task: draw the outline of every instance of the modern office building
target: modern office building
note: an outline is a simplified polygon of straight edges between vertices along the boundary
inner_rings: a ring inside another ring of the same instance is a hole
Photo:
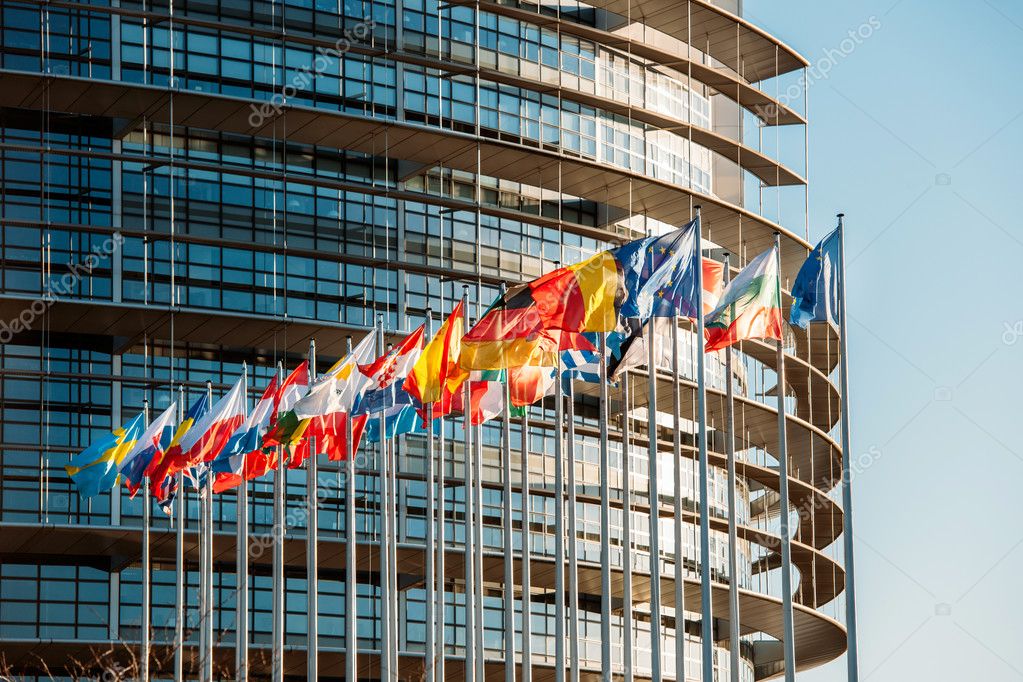
[[[780,238],[783,286],[807,256],[805,59],[741,15],[739,3],[702,0],[593,0],[590,4],[475,0],[0,0],[0,254],[0,667],[19,679],[69,679],[79,672],[130,670],[142,641],[142,501],[121,489],[83,503],[63,469],[71,455],[150,405],[155,413],[180,396],[186,407],[212,383],[219,396],[248,365],[252,400],[278,370],[299,364],[315,338],[321,371],[344,353],[345,336],[362,337],[382,313],[391,341],[417,327],[431,309],[437,326],[469,284],[469,317],[478,317],[502,284],[528,280],[621,241],[683,225],[701,205],[706,253],[739,267]],[[679,329],[680,381],[674,382],[669,351],[657,356],[657,419],[648,419],[649,371],[641,368],[610,389],[606,472],[594,385],[576,384],[569,445],[558,459],[556,410],[550,398],[511,423],[510,466],[503,461],[502,420],[485,423],[469,451],[481,504],[466,524],[466,451],[460,419],[447,420],[431,482],[424,435],[394,442],[396,569],[382,579],[379,450],[364,444],[354,499],[347,499],[337,464],[320,459],[318,600],[307,599],[306,471],[288,471],[283,584],[275,584],[271,564],[272,476],[249,485],[249,679],[270,679],[275,596],[283,596],[286,678],[306,676],[309,609],[317,603],[319,676],[341,680],[347,656],[345,595],[356,590],[359,677],[381,677],[381,586],[396,586],[398,671],[402,679],[424,679],[428,629],[434,629],[448,679],[462,679],[470,668],[503,679],[510,637],[516,674],[556,680],[556,656],[566,656],[566,679],[598,679],[607,664],[616,678],[650,679],[658,648],[663,679],[701,680],[702,638],[712,638],[716,679],[732,679],[731,649],[738,649],[738,680],[771,679],[783,671],[777,403],[787,406],[795,662],[801,672],[843,654],[839,417],[838,340],[829,328],[786,332],[786,390],[777,390],[775,344],[748,342],[735,349],[729,377],[720,352],[708,361],[709,496],[699,500],[693,333],[688,322]],[[215,677],[234,677],[237,496],[233,490],[213,498]],[[152,677],[174,678],[176,530],[154,506],[151,537]],[[186,495],[186,678],[198,679],[198,508],[193,493]],[[427,526],[443,523],[443,612],[426,609]],[[736,504],[728,507],[725,385],[732,383],[737,454]],[[478,572],[466,610],[466,529],[479,522]],[[712,576],[713,624],[701,619],[701,571]],[[700,565],[700,511],[709,512],[711,564]],[[737,586],[740,640],[730,641],[729,586]],[[344,570],[348,534],[357,538],[358,574]],[[441,483],[436,518],[427,518],[428,483]],[[505,512],[505,469],[511,469],[511,517]],[[513,545],[511,581],[505,574],[507,537]],[[729,516],[738,528],[730,569]],[[610,486],[606,519],[602,523],[601,486]],[[348,504],[356,506],[355,527],[345,527]],[[515,611],[507,630],[505,595]]]

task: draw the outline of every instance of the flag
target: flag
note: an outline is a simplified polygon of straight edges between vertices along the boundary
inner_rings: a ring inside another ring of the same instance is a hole
[[[593,350],[593,346],[582,333],[550,328],[546,323],[528,285],[520,285],[510,289],[494,301],[476,324],[463,336],[459,364],[464,370],[499,370],[534,363],[544,366],[553,366],[556,361],[556,355],[560,350],[579,349]]]
[[[164,507],[166,511],[172,498],[174,486],[173,476],[183,467],[177,466],[182,457],[181,441],[190,430],[194,423],[209,412],[209,400],[208,393],[204,391],[192,405],[178,426],[170,443],[159,456],[154,458],[144,473],[150,478],[152,485],[151,493]]]
[[[434,337],[426,346],[404,383],[404,389],[423,405],[439,402],[445,390],[456,391],[468,374],[459,364],[464,326],[463,302],[460,300]]]
[[[177,402],[173,401],[161,415],[151,422],[136,444],[123,460],[119,468],[121,474],[126,480],[131,495],[133,498],[142,484],[148,467],[154,460],[162,456],[163,448],[169,445],[173,432],[174,424],[177,414]]]
[[[777,261],[777,249],[772,247],[755,258],[724,288],[719,305],[706,319],[706,351],[712,351],[722,349],[744,339],[782,339],[782,317],[780,305],[780,285]]]
[[[557,269],[528,284],[543,329],[570,332],[606,332],[614,329],[617,319],[615,301],[619,286],[618,262],[610,251],[603,251],[579,263]]]
[[[556,377],[556,368],[531,365],[526,365],[521,367],[511,368],[507,371],[510,398],[513,407],[526,407],[537,402],[551,393]]]
[[[276,374],[271,380],[261,397],[246,420],[231,436],[223,449],[212,462],[210,468],[215,475],[214,492],[220,492],[239,485],[243,479],[252,480],[246,471],[252,464],[260,466],[265,459],[262,455],[262,441],[273,416],[275,399],[277,392],[277,379]]]
[[[841,323],[841,311],[839,299],[839,283],[838,279],[841,275],[840,250],[840,236],[838,227],[819,242],[799,270],[792,289],[793,302],[790,314],[790,324],[805,329],[809,322],[825,321],[837,326]]]
[[[421,325],[398,345],[369,364],[359,366],[359,371],[369,379],[369,385],[353,412],[353,415],[372,414],[387,410],[392,407],[406,404],[404,396],[409,395],[401,388],[423,350],[424,326]]]
[[[718,306],[724,287],[723,275],[724,271],[724,263],[703,256],[702,263],[703,283],[703,309],[705,317],[707,316]]]
[[[109,434],[87,448],[72,459],[65,469],[77,487],[80,496],[86,500],[114,487],[118,481],[120,465],[142,435],[144,426],[141,412],[125,426],[115,429]]]
[[[471,372],[467,379],[470,390],[470,424],[479,425],[502,414],[505,402],[505,380],[509,370],[480,370]],[[435,417],[465,412],[464,399],[464,385],[453,393],[447,392],[442,400],[435,406]],[[513,406],[512,412],[522,412]]]
[[[406,392],[398,396],[398,402],[373,416],[365,415],[357,419],[367,420],[365,430],[367,441],[371,443],[381,442],[381,416],[384,422],[383,439],[392,439],[400,435],[419,432],[425,432],[425,427],[421,416],[422,406],[416,398]]]
[[[561,352],[561,362],[563,386],[567,389],[567,383],[573,380],[577,380],[589,383],[600,383],[600,357],[598,351],[578,350],[569,350]]]
[[[625,298],[620,309],[620,316],[624,318],[637,318],[643,323],[651,317],[672,317],[678,315],[695,318],[698,303],[695,266],[697,221],[693,220],[686,226],[663,235],[634,240],[610,252],[622,270]]]
[[[240,377],[233,387],[215,403],[211,410],[198,419],[182,438],[179,444],[181,454],[180,459],[181,468],[192,467],[213,461],[226,445],[231,436],[245,420],[245,377]]]

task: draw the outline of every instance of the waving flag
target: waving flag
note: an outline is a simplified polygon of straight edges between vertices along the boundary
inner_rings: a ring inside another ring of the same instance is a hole
[[[724,289],[719,305],[706,319],[706,348],[707,352],[725,348],[739,341],[747,339],[782,339],[782,316],[780,304],[780,287],[776,248],[772,247],[755,258]]]
[[[359,371],[370,379],[369,386],[353,413],[354,415],[374,414],[405,403],[403,395],[407,395],[402,388],[408,376],[423,350],[424,326],[421,325],[398,345],[368,365],[359,365]]]
[[[209,397],[205,390],[192,405],[178,426],[168,447],[157,457],[153,459],[144,474],[150,478],[152,485],[152,494],[164,507],[166,511],[172,498],[174,487],[173,476],[184,468],[181,444],[182,440],[196,422],[205,416],[209,410]]]
[[[112,488],[116,485],[119,475],[118,467],[133,448],[143,433],[143,415],[141,413],[123,427],[118,428],[74,457],[65,469],[75,484],[81,497],[87,499]]]
[[[528,285],[520,285],[512,288],[494,301],[481,318],[462,338],[459,365],[466,370],[500,370],[535,363],[541,366],[554,366],[558,351],[573,349],[593,350],[593,346],[582,333],[549,328]]]
[[[618,263],[610,251],[603,251],[579,263],[555,270],[528,284],[540,317],[540,323],[543,329],[570,332],[606,332],[614,329],[617,319],[615,301],[619,285]]]
[[[180,444],[183,466],[194,466],[212,461],[226,445],[231,436],[245,420],[245,381],[243,376],[235,384],[213,407],[210,411],[203,415],[181,439]]]
[[[120,472],[126,480],[131,495],[133,498],[142,485],[147,469],[152,462],[162,456],[164,447],[170,443],[177,414],[177,402],[173,401],[161,415],[153,420],[120,465]]]
[[[723,275],[724,271],[724,263],[709,258],[705,257],[702,259],[703,269],[703,307],[705,318],[718,306],[724,287]]]
[[[792,325],[805,329],[809,322],[820,321],[828,322],[836,326],[840,324],[839,281],[841,274],[839,229],[836,228],[818,243],[800,269],[792,289],[793,302],[790,314],[790,321]]]
[[[260,459],[263,438],[273,417],[275,398],[277,394],[277,377],[274,376],[245,422],[231,435],[226,445],[212,462],[210,468],[215,475],[214,492],[220,492],[239,485],[243,479],[252,480],[247,471],[251,465],[259,463],[250,460]]]
[[[505,382],[508,370],[482,370],[471,372],[467,379],[470,390],[470,424],[479,425],[502,414],[505,402]],[[464,386],[454,392],[446,392],[443,398],[435,407],[435,416],[446,416],[450,414],[464,414]],[[513,406],[510,411],[514,414],[521,414],[522,410]]]
[[[684,227],[661,236],[649,237],[632,241],[611,251],[622,270],[625,293],[625,298],[619,310],[622,318],[636,318],[643,322],[652,317],[672,317],[678,315],[695,318],[698,302],[695,266],[697,261],[696,240],[697,221],[693,220]]]
[[[456,391],[468,374],[459,364],[464,326],[463,302],[459,301],[434,337],[426,346],[404,383],[404,389],[424,405],[440,401],[445,391]]]
[[[324,453],[333,461],[347,458],[349,450],[347,439],[347,421],[351,418],[353,439],[350,452],[356,452],[365,421],[351,417],[355,405],[359,403],[370,381],[358,371],[359,363],[372,361],[374,343],[373,334],[367,334],[347,357],[342,358],[304,392],[305,380],[293,382],[295,386],[303,385],[301,394],[291,390],[290,397],[282,399],[275,425],[264,441],[267,446],[281,445],[287,448],[290,455],[288,466],[292,468],[300,466],[310,454],[310,438],[315,438],[316,453]]]

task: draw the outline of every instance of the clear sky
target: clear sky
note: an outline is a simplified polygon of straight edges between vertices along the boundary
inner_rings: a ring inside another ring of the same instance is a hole
[[[1023,467],[1021,391],[1016,385],[1023,373],[1023,285],[1019,275],[1023,238],[1019,217],[1019,160],[1023,152],[1023,92],[1019,70],[1023,59],[1023,3],[1018,0],[745,0],[744,14],[817,63],[840,48],[848,33],[875,19],[881,25],[810,87],[810,236],[815,240],[833,225],[836,210],[846,211],[854,456],[874,450],[874,463],[854,477],[861,680],[995,681],[1023,679],[1023,596],[1019,576],[1023,558],[1023,528],[1019,490]],[[845,680],[845,658],[804,676],[810,682]]]

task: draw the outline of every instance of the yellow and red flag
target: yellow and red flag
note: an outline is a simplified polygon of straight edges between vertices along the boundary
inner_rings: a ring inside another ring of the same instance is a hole
[[[414,397],[424,406],[440,401],[446,392],[455,393],[469,374],[459,365],[465,324],[464,317],[463,302],[459,301],[434,337],[426,346],[412,368],[403,385],[404,390]]]

